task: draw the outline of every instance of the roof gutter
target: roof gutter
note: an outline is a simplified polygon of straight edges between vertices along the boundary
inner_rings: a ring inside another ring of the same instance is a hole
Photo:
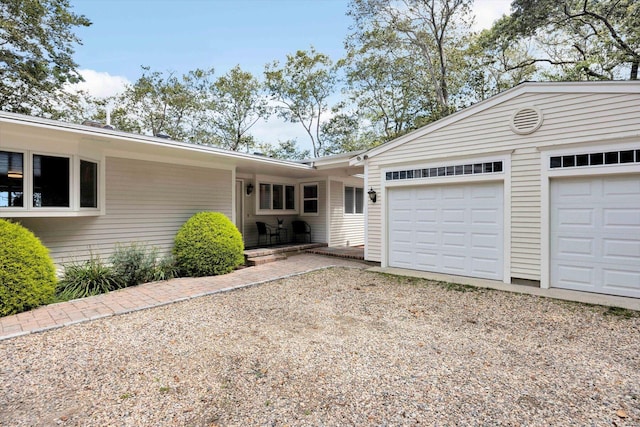
[[[297,169],[312,169],[308,165],[295,162],[236,152],[215,147],[182,142],[152,136],[132,134],[120,131],[79,125],[12,113],[0,112],[0,122],[22,125],[28,125],[41,128],[62,131],[68,131],[77,134],[110,139],[129,141],[142,144],[173,148],[199,152],[204,154],[215,155],[225,158],[247,160],[262,163],[275,165]]]

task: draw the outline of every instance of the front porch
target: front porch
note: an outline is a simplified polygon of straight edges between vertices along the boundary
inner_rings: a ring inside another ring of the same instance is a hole
[[[311,243],[301,244],[295,243],[293,244],[283,244],[266,247],[251,248],[244,251],[245,259],[245,265],[252,266],[273,262],[287,258],[287,255],[298,254],[303,252],[358,260],[364,260],[364,246],[342,247],[330,247],[325,243]]]
[[[326,243],[288,243],[264,247],[251,248],[244,251],[245,261],[245,265],[252,266],[273,262],[287,258],[287,254],[296,254],[304,252],[309,249],[319,248],[328,246]]]

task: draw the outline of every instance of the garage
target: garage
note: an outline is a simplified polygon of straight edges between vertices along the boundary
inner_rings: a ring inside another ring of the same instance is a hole
[[[640,176],[636,175],[624,175],[555,179],[550,184],[550,283],[552,287],[630,297],[640,298],[640,211]]]
[[[503,280],[504,256],[504,237],[503,186],[502,182],[482,182],[471,184],[431,185],[404,187],[389,187],[388,192],[388,266],[426,271],[499,280]]]

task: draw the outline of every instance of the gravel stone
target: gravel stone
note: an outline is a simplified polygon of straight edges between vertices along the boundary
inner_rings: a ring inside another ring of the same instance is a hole
[[[348,425],[397,426],[422,425],[449,426],[640,426],[640,315],[611,315],[607,308],[563,302],[533,296],[441,284],[419,279],[401,278],[354,269],[334,268],[252,287],[16,338],[0,342],[0,426],[341,426]]]

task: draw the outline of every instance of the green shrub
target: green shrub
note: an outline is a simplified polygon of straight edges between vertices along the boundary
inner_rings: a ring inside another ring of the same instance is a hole
[[[81,263],[73,263],[65,266],[63,279],[59,283],[57,289],[57,295],[58,299],[63,301],[91,296],[109,292],[124,287],[124,283],[110,266],[103,263],[99,258],[92,255],[90,259]]]
[[[200,212],[191,217],[180,229],[177,234],[173,251],[178,269],[181,275],[194,277],[224,274],[232,271],[244,262],[242,235],[229,219],[221,213],[213,212]]]
[[[18,313],[53,301],[56,283],[55,268],[47,249],[33,233],[19,224],[0,219],[0,316]]]
[[[166,280],[176,277],[176,269],[174,261],[172,257],[162,258],[158,258],[158,250],[155,248],[148,248],[141,244],[133,243],[128,246],[117,245],[114,254],[110,257],[110,261],[115,273],[126,286],[134,286],[139,284],[153,281]]]
[[[154,281],[168,280],[173,278],[178,277],[178,269],[175,262],[173,256],[169,256],[164,258],[159,259],[156,263],[156,267],[154,271],[153,280]]]
[[[149,249],[145,246],[140,244],[133,243],[128,246],[117,245],[114,252],[110,258],[110,261],[114,271],[125,286],[134,286],[143,283],[149,282],[154,280],[156,268],[157,249],[153,248]]]

